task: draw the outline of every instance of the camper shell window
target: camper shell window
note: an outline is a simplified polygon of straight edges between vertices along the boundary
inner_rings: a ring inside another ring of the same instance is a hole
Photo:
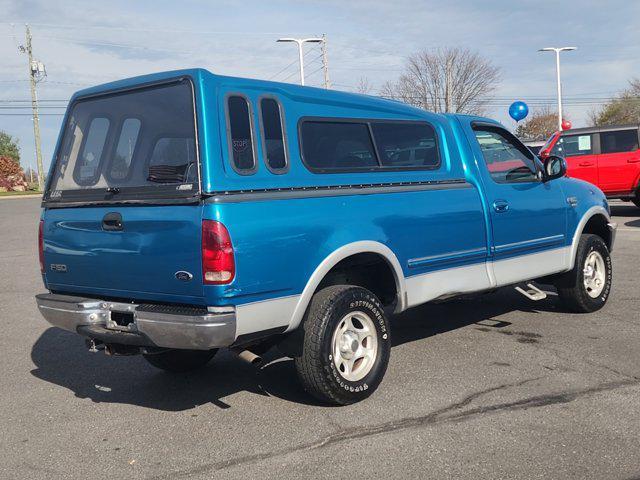
[[[299,124],[299,133],[302,159],[307,168],[314,173],[338,173],[370,171],[436,170],[441,166],[441,162],[436,131],[429,123],[420,121],[386,120],[350,120],[335,118],[317,118],[309,117],[301,120]]]
[[[45,198],[46,202],[58,203],[73,202],[110,202],[192,197],[199,193],[199,171],[193,95],[193,87],[189,79],[180,79],[153,85],[78,99],[70,106],[61,143],[54,159],[55,163]]]

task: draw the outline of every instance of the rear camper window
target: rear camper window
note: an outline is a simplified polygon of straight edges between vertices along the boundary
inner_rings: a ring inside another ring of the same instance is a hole
[[[199,192],[193,93],[191,82],[186,79],[174,82],[79,100],[70,106],[60,148],[57,153],[46,201],[109,201],[150,199],[172,197],[189,197]]]

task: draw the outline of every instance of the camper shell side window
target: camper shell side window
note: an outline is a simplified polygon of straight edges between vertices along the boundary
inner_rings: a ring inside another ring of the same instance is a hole
[[[299,120],[298,126],[301,157],[306,168],[314,173],[380,172],[388,171],[427,170],[438,170],[441,165],[441,160],[438,136],[434,127],[426,121],[402,120],[359,119],[305,117]]]
[[[250,175],[255,173],[257,169],[257,164],[255,146],[255,131],[253,119],[253,112],[251,102],[244,94],[238,93],[228,93],[225,98],[226,123],[227,127],[227,137],[229,152],[229,159],[232,167],[239,175]]]

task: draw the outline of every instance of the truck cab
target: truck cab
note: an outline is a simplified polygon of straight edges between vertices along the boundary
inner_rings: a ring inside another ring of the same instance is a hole
[[[228,348],[252,362],[274,345],[294,359],[298,376],[307,391],[324,402],[346,404],[361,400],[376,390],[384,375],[392,347],[388,316],[427,302],[514,285],[532,301],[545,297],[532,281],[542,278],[555,285],[565,308],[586,313],[604,307],[611,289],[611,253],[616,235],[604,194],[594,186],[565,176],[565,160],[551,154],[543,163],[499,123],[486,118],[428,112],[395,102],[373,97],[265,81],[219,76],[199,68],[138,77],[79,91],[69,103],[43,197],[39,244],[42,279],[48,292],[36,296],[39,309],[49,323],[85,337],[92,352],[103,349],[112,354],[142,354],[151,364],[168,371],[185,371],[205,365],[220,348]]]

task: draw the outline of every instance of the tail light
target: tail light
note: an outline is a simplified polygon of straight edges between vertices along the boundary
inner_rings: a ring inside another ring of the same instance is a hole
[[[222,223],[211,220],[203,220],[202,225],[202,256],[203,280],[205,284],[228,284],[234,279],[235,273],[235,264],[233,246],[228,232],[226,228]]]
[[[40,219],[38,234],[38,245],[39,257],[40,269],[41,273],[44,273],[44,254],[43,235],[44,221]]]

